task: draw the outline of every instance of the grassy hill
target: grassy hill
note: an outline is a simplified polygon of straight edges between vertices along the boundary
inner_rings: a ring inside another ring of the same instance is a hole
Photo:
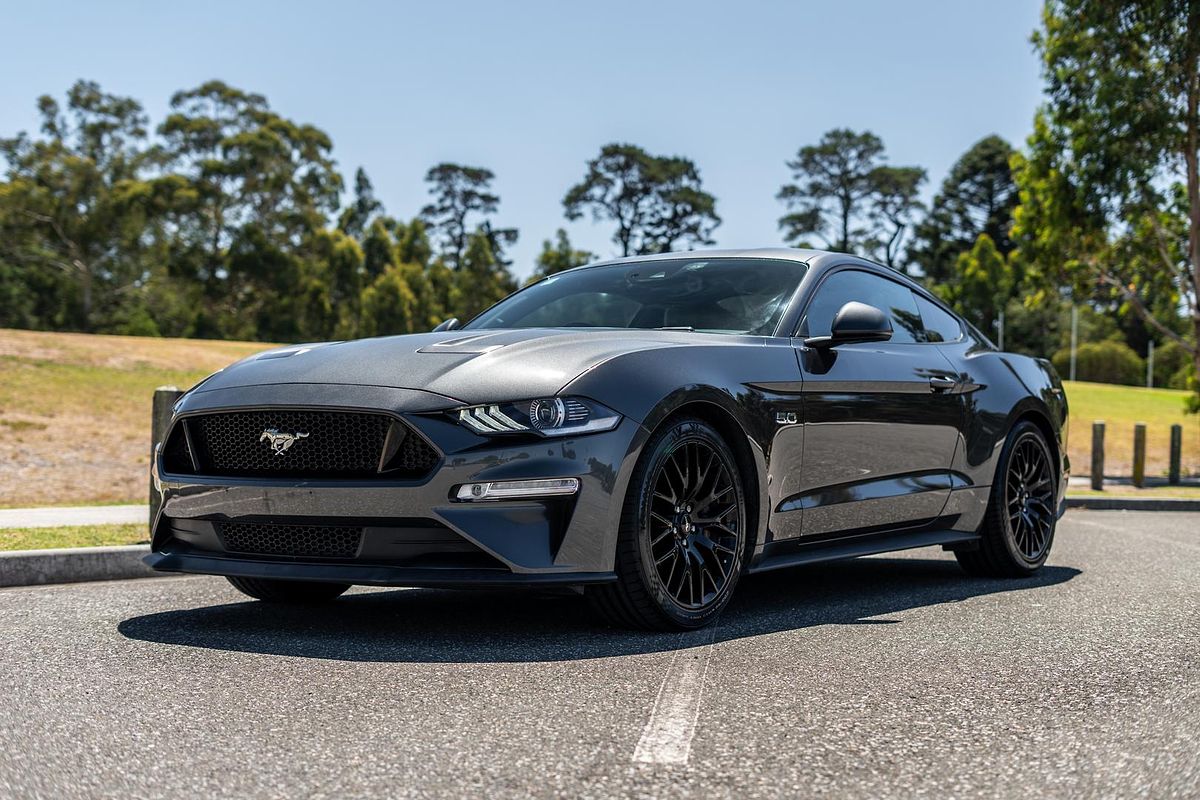
[[[144,502],[147,490],[150,409],[153,390],[160,385],[190,386],[210,372],[268,346],[262,344],[36,332],[0,329],[0,506]]]
[[[0,506],[141,502],[145,499],[149,449],[149,415],[153,388],[165,384],[186,388],[213,370],[268,346],[258,343],[228,342],[32,332],[0,329]],[[1069,446],[1075,474],[1085,474],[1090,462],[1090,427],[1094,418],[1108,421],[1108,473],[1129,474],[1134,421],[1148,422],[1148,475],[1166,474],[1169,425],[1177,421],[1185,426],[1184,469],[1200,474],[1200,417],[1182,415],[1184,392],[1084,383],[1067,384],[1072,426]]]

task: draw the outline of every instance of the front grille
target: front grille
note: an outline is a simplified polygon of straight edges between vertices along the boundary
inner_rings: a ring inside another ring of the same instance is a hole
[[[222,544],[227,551],[235,553],[300,557],[341,558],[349,559],[355,557],[361,545],[363,534],[363,527],[301,525],[261,523],[220,523],[217,527]]]
[[[187,418],[183,422],[193,448],[199,474],[230,477],[373,478],[419,479],[428,475],[438,461],[438,454],[424,439],[403,422],[382,414],[315,410],[266,409],[253,411],[216,413]],[[171,465],[184,463],[182,456],[170,459]]]

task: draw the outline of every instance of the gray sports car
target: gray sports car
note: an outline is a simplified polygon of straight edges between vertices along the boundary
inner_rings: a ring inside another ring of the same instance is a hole
[[[159,502],[148,563],[161,570],[223,575],[253,598],[289,602],[328,601],[354,585],[453,586],[566,585],[580,587],[604,616],[621,625],[671,629],[700,627],[718,616],[744,573],[930,545],[952,549],[968,574],[1021,577],[1040,569],[1051,547],[1069,467],[1065,450],[1067,406],[1061,383],[1047,361],[1002,352],[914,281],[877,264],[834,252],[776,249],[678,253],[597,263],[560,273],[516,292],[461,328],[451,319],[431,333],[286,347],[252,356],[207,378],[182,397],[151,468]]]

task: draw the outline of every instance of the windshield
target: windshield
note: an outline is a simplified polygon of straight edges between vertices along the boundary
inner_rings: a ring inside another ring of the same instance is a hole
[[[576,270],[556,275],[514,294],[469,322],[467,329],[566,327],[677,329],[730,334],[770,335],[808,268],[803,262],[768,259],[680,259],[636,262]]]

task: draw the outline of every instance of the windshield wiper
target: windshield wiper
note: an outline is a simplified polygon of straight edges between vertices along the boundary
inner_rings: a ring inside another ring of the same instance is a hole
[[[671,331],[675,331],[694,332],[695,328],[691,326],[662,326],[655,328],[656,330]]]

